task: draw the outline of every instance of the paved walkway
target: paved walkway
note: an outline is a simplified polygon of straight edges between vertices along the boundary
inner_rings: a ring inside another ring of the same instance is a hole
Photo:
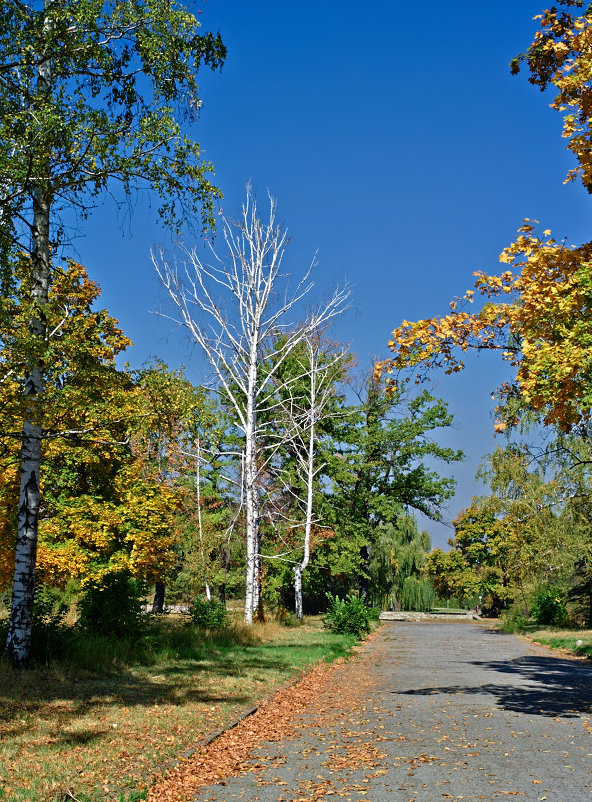
[[[586,662],[570,660],[514,637],[471,623],[392,623],[384,625],[378,637],[356,658],[336,671],[329,685],[298,722],[292,739],[266,745],[255,753],[248,773],[202,789],[198,800],[288,802],[333,798],[429,802],[445,799],[498,799],[515,796],[527,800],[574,802],[592,799],[592,666]]]

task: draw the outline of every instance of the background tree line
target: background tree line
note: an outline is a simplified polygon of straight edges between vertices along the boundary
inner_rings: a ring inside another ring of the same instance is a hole
[[[55,268],[44,319],[52,336],[47,347],[49,369],[44,370],[43,441],[37,565],[37,585],[66,590],[71,598],[104,587],[108,596],[117,577],[158,587],[156,605],[162,605],[164,589],[174,601],[189,602],[196,595],[244,598],[247,575],[244,433],[236,421],[236,409],[246,408],[246,396],[237,388],[233,404],[224,389],[194,386],[182,370],[172,370],[158,360],[135,371],[115,360],[130,342],[106,310],[97,310],[99,289],[78,263],[69,262]],[[451,464],[461,455],[437,445],[432,436],[451,422],[444,404],[424,392],[412,399],[387,395],[371,374],[364,377],[354,393],[355,358],[344,346],[331,340],[323,330],[315,329],[295,344],[273,373],[289,335],[282,329],[266,340],[264,353],[272,358],[257,366],[260,378],[270,376],[259,418],[261,461],[255,483],[259,520],[258,546],[261,605],[315,612],[325,607],[327,591],[343,596],[354,590],[371,603],[391,605],[392,592],[400,604],[413,606],[417,600],[403,580],[419,579],[430,541],[405,511],[414,508],[436,518],[454,484],[425,467],[426,456]],[[24,414],[19,360],[28,342],[30,262],[23,258],[16,291],[5,297],[2,308],[1,455],[2,462],[0,548],[3,557],[2,586],[10,588],[17,530],[15,514],[18,504],[19,430]],[[305,331],[297,322],[293,332]]]

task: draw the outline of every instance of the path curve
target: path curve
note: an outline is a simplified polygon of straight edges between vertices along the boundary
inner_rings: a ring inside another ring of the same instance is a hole
[[[508,634],[473,623],[394,623],[385,624],[378,635],[355,658],[334,671],[329,682],[295,722],[292,738],[258,748],[241,775],[201,789],[196,799],[223,802],[260,800],[264,802],[306,802],[332,798],[429,802],[445,799],[498,799],[510,797],[561,802],[592,800],[592,666],[584,661],[569,659]]]

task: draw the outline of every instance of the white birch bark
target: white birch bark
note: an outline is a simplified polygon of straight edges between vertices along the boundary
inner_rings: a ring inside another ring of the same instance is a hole
[[[40,499],[41,450],[42,439],[41,412],[44,387],[43,351],[46,335],[44,308],[48,301],[50,274],[50,228],[51,192],[48,179],[41,178],[34,183],[31,260],[32,264],[32,281],[31,296],[33,311],[29,326],[29,332],[32,342],[33,361],[28,368],[24,386],[25,406],[22,435],[21,472],[14,576],[8,634],[6,644],[6,655],[15,666],[22,666],[29,658],[31,639]],[[37,95],[43,100],[51,94],[52,86],[51,61],[40,54],[37,70]],[[51,0],[47,0],[45,7],[51,6]]]
[[[332,395],[334,383],[330,376],[335,374],[338,365],[344,358],[347,351],[341,350],[331,355],[326,353],[323,355],[319,333],[313,333],[306,336],[307,362],[302,364],[299,369],[300,377],[308,382],[308,393],[306,399],[295,398],[290,392],[293,385],[288,385],[288,400],[285,405],[286,415],[286,431],[285,440],[291,444],[296,456],[296,471],[305,488],[304,497],[296,498],[304,512],[302,554],[302,559],[294,565],[295,615],[301,621],[303,617],[302,576],[310,561],[310,543],[312,528],[314,521],[313,510],[314,488],[315,479],[325,465],[318,463],[317,422],[325,410]]]
[[[295,592],[295,613],[298,619],[302,621],[303,615],[302,586],[302,575],[310,560],[310,540],[313,518],[313,497],[315,472],[315,427],[316,417],[319,413],[317,405],[315,382],[311,376],[311,398],[308,449],[308,456],[306,470],[307,485],[306,490],[306,506],[303,549],[303,560],[294,568],[295,578],[294,588]]]
[[[349,296],[348,288],[336,290],[327,302],[313,313],[305,325],[296,327],[290,316],[314,285],[310,278],[314,262],[291,289],[281,268],[287,241],[287,231],[275,222],[275,201],[271,198],[269,221],[263,224],[258,216],[256,204],[249,188],[239,221],[223,220],[223,229],[228,255],[225,262],[212,250],[215,263],[209,264],[203,261],[196,250],[182,250],[183,260],[170,260],[163,251],[152,251],[152,260],[177,312],[169,318],[185,327],[202,349],[218,381],[220,392],[225,395],[237,415],[237,426],[244,437],[244,490],[246,517],[245,623],[252,623],[260,592],[260,512],[259,479],[270,458],[262,444],[266,426],[259,422],[264,410],[270,411],[266,398],[280,367],[296,345],[311,331],[326,324],[342,310]],[[278,341],[278,333],[285,335]]]

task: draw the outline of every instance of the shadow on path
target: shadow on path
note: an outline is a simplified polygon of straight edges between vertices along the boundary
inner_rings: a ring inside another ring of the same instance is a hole
[[[464,694],[472,696],[492,695],[496,700],[495,705],[501,709],[533,715],[573,717],[579,714],[592,712],[592,666],[573,661],[543,656],[526,656],[506,661],[476,661],[468,663],[485,671],[493,671],[504,675],[504,681],[473,686],[469,685],[455,685],[415,688],[392,692],[398,694],[412,696],[429,696],[439,694]]]

